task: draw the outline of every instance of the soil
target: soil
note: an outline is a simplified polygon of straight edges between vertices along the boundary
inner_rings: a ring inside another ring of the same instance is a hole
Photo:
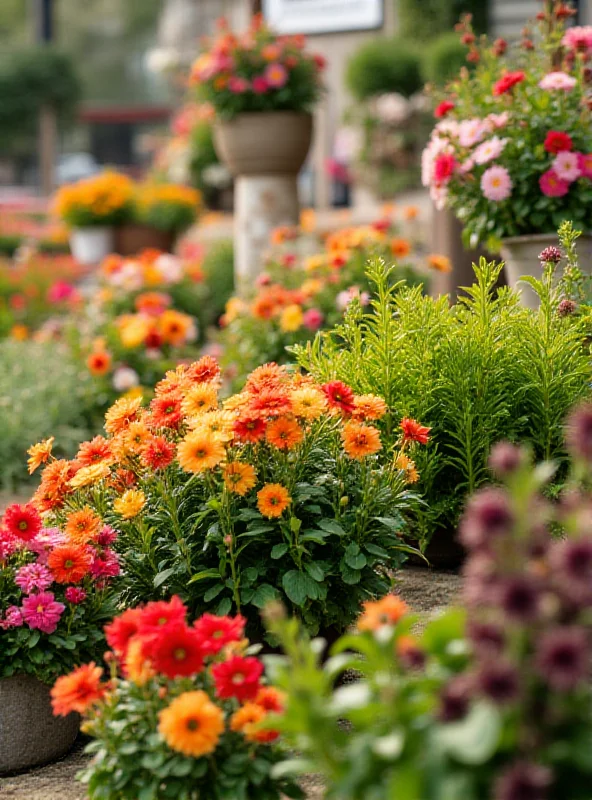
[[[16,776],[0,778],[0,800],[85,800],[85,793],[83,787],[75,781],[75,774],[85,765],[87,758],[83,752],[83,743],[79,741],[69,755],[59,762]],[[454,601],[460,589],[460,576],[453,572],[438,572],[427,569],[411,567],[400,571],[395,576],[397,593],[401,595],[414,611],[431,615],[437,614]],[[323,796],[322,782],[314,775],[302,781],[307,793],[307,800],[321,800]]]

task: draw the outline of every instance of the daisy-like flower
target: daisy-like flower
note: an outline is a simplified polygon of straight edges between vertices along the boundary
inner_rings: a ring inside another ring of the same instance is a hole
[[[199,690],[184,693],[175,698],[168,707],[160,712],[158,730],[169,747],[173,750],[194,758],[199,758],[214,751],[224,730],[224,715],[221,709],[212,702],[205,691]]]
[[[266,431],[266,439],[268,443],[280,450],[290,450],[297,446],[303,439],[303,432],[297,421],[284,417],[279,417],[268,424]]]
[[[27,462],[29,474],[33,474],[40,466],[48,461],[51,456],[54,437],[49,438],[31,446],[27,451],[29,458]]]
[[[480,184],[484,197],[493,202],[500,202],[509,198],[512,192],[513,184],[508,170],[504,167],[497,165],[489,168],[483,173]]]
[[[355,409],[354,398],[354,394],[351,388],[341,381],[335,380],[320,386],[324,394],[330,407],[346,415],[351,415]]]
[[[419,474],[416,468],[416,463],[404,453],[400,453],[395,460],[395,468],[401,470],[405,473],[406,482],[410,484],[416,483],[419,479]]]
[[[53,593],[49,592],[36,593],[31,594],[23,600],[22,607],[22,616],[25,623],[32,629],[38,629],[43,633],[50,634],[54,633],[57,627],[62,614],[65,608],[64,604],[56,601]]]
[[[224,410],[214,410],[202,414],[196,417],[189,418],[185,421],[189,428],[195,430],[199,428],[206,431],[212,436],[223,442],[231,441],[234,437],[234,429],[235,416],[232,412]]]
[[[208,355],[204,355],[199,361],[195,362],[188,367],[185,372],[185,378],[192,383],[208,383],[219,378],[220,374],[220,368],[216,359]]]
[[[138,686],[142,686],[157,675],[146,652],[145,642],[140,637],[135,637],[129,643],[122,666],[122,670],[126,678],[130,680]]]
[[[245,386],[245,390],[253,394],[257,394],[263,390],[277,390],[286,379],[287,375],[287,370],[285,366],[280,366],[274,362],[270,362],[258,367],[249,374]]]
[[[201,645],[201,640],[197,632],[183,623],[171,623],[163,626],[160,632],[149,639],[149,651],[151,660],[156,671],[170,678],[193,675],[200,672],[203,668],[203,651]]]
[[[241,416],[234,423],[233,430],[235,435],[240,441],[254,443],[260,440],[265,436],[266,426],[265,420],[257,416]]]
[[[25,564],[16,571],[14,582],[25,594],[30,594],[33,590],[37,589],[42,591],[49,587],[53,581],[53,577],[50,571],[44,566],[38,563]]]
[[[263,418],[268,417],[279,416],[291,412],[291,402],[287,393],[282,389],[277,390],[273,389],[262,389],[258,394],[253,397],[249,405],[250,410],[254,416],[258,416]]]
[[[141,463],[146,467],[154,471],[168,467],[174,459],[176,450],[175,445],[167,440],[164,436],[152,436],[145,443],[140,455]]]
[[[27,542],[33,539],[40,531],[42,527],[42,522],[41,517],[34,505],[28,503],[23,505],[17,504],[11,504],[6,510],[2,522],[4,527],[9,534],[19,540]]]
[[[452,270],[452,263],[450,259],[446,256],[437,254],[432,254],[427,257],[428,266],[438,272],[445,273],[450,273]]]
[[[319,418],[327,409],[327,400],[323,393],[317,388],[310,386],[303,386],[290,392],[290,398],[294,415],[299,418],[310,421]]]
[[[541,636],[538,645],[536,656],[536,662],[539,673],[554,690],[561,691],[572,691],[589,679],[590,673],[590,648],[588,635],[585,628],[574,626],[570,627],[558,627],[549,631]]]
[[[212,674],[216,688],[216,696],[224,699],[235,698],[242,703],[255,699],[260,689],[260,679],[263,672],[263,665],[256,657],[233,656],[227,660],[221,663],[214,664],[212,668]]]
[[[377,601],[368,601],[363,604],[363,612],[357,622],[357,626],[358,630],[375,632],[386,626],[393,626],[404,616],[408,613],[408,606],[404,601],[395,595],[390,594]]]
[[[89,506],[85,506],[83,509],[73,512],[68,516],[64,530],[70,541],[80,544],[84,544],[92,540],[97,538],[103,524],[101,519]]]
[[[387,413],[387,406],[384,400],[376,395],[369,394],[354,397],[354,410],[352,415],[355,420],[379,420]]]
[[[177,446],[177,458],[181,467],[188,472],[199,473],[213,468],[225,459],[226,451],[223,442],[212,437],[206,431],[199,429],[189,433]]]
[[[284,711],[286,697],[284,693],[272,686],[262,686],[259,690],[254,702],[268,712],[281,713]]]
[[[400,424],[403,434],[403,443],[416,442],[423,445],[427,444],[429,440],[429,435],[431,428],[422,425],[415,420],[408,418],[402,419]]]
[[[187,417],[194,417],[216,409],[218,405],[218,384],[211,382],[209,383],[198,383],[190,387],[182,399],[181,404],[182,413]]]
[[[166,626],[184,624],[186,621],[187,609],[179,597],[175,595],[168,601],[153,601],[148,603],[141,611],[138,624],[138,634],[143,637],[150,637],[156,635],[160,635]]]
[[[91,352],[87,358],[86,363],[90,373],[95,376],[102,376],[108,373],[112,364],[112,358],[109,352],[101,349]]]
[[[478,118],[464,120],[460,122],[458,129],[458,138],[461,146],[467,148],[472,147],[476,144],[481,141],[488,131],[488,125],[482,120]]]
[[[250,464],[236,461],[227,463],[224,467],[222,471],[224,482],[230,492],[243,496],[255,486],[257,481],[255,468]]]
[[[101,436],[97,436],[90,440],[81,444],[77,453],[76,460],[84,467],[99,463],[110,463],[114,460],[111,448],[111,444],[108,440]]]
[[[570,91],[577,85],[577,81],[575,77],[571,76],[564,72],[560,71],[555,71],[547,74],[541,79],[538,85],[541,89],[551,91]]]
[[[575,152],[563,151],[558,154],[552,164],[552,168],[559,178],[564,181],[570,183],[578,179],[583,174],[580,165],[580,154]]]
[[[552,197],[562,197],[569,193],[570,184],[565,180],[561,179],[554,169],[549,169],[539,178],[539,184],[541,191],[545,196]]]
[[[268,518],[280,517],[292,501],[288,491],[285,487],[279,484],[266,484],[257,494],[258,501],[257,504],[259,510],[262,515]]]
[[[247,740],[253,742],[266,743],[274,741],[279,737],[279,732],[271,729],[259,729],[259,724],[267,715],[265,709],[259,705],[253,702],[247,702],[233,714],[230,720],[230,729],[235,732],[242,733]]]
[[[87,592],[82,588],[74,586],[70,586],[66,588],[64,595],[66,600],[72,605],[79,605],[85,601],[87,597]]]
[[[105,633],[107,642],[110,648],[120,657],[124,657],[131,639],[138,633],[138,629],[142,612],[140,608],[128,609],[117,617],[110,623],[105,626]]]
[[[92,561],[92,554],[89,548],[82,545],[68,543],[57,547],[48,555],[47,564],[56,582],[61,584],[68,583],[74,584],[78,583],[90,572]]]
[[[234,617],[224,616],[217,616],[206,613],[195,622],[193,627],[201,638],[202,649],[205,655],[215,655],[229,643],[240,642],[244,635],[246,620],[240,614]]]
[[[494,136],[492,138],[480,144],[474,152],[473,157],[475,163],[481,165],[485,164],[499,157],[503,151],[509,139],[504,139]]]
[[[284,332],[295,332],[302,326],[304,315],[301,306],[295,303],[293,303],[285,307],[281,313],[279,321],[280,329]]]
[[[379,432],[376,428],[356,421],[351,421],[346,423],[341,433],[344,449],[348,456],[353,459],[362,459],[379,451],[382,447]]]
[[[278,89],[283,87],[287,83],[289,76],[288,72],[285,66],[278,62],[274,62],[267,66],[264,73],[264,77],[268,85],[273,88]]]
[[[116,447],[120,458],[129,455],[136,455],[142,452],[143,449],[152,436],[151,432],[143,421],[136,421],[131,423],[125,431],[120,434],[120,439]]]
[[[110,469],[108,464],[104,462],[100,462],[95,464],[79,469],[69,482],[69,486],[73,489],[77,489],[94,484],[110,475]]]
[[[105,430],[113,435],[118,433],[125,429],[132,421],[136,421],[139,417],[139,413],[142,401],[141,397],[130,398],[128,397],[122,397],[115,402],[107,411],[105,415]]]
[[[71,674],[61,676],[57,679],[50,692],[53,712],[57,716],[66,716],[72,712],[83,714],[104,696],[105,688],[101,681],[103,669],[92,662],[76,668]]]
[[[121,497],[116,499],[113,503],[113,507],[116,513],[120,515],[124,519],[131,519],[135,517],[141,512],[144,507],[146,502],[146,498],[144,494],[141,490],[128,489],[123,493]]]
[[[176,429],[182,420],[183,414],[181,405],[182,399],[180,394],[176,392],[159,395],[152,400],[150,404],[151,415],[150,422],[152,428],[163,428]]]

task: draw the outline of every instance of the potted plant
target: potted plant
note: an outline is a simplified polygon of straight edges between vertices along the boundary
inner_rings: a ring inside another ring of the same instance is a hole
[[[57,677],[66,673],[82,660],[96,658],[104,650],[103,624],[113,613],[109,583],[119,572],[118,560],[111,546],[117,534],[87,510],[79,510],[65,530],[44,527],[38,509],[31,503],[23,505],[13,504],[6,509],[0,528],[0,731],[0,774],[29,768],[61,757],[73,744],[78,732],[79,720],[73,716],[65,720],[54,719],[51,713],[49,687]],[[66,483],[73,472],[67,462],[52,459],[46,468],[52,472],[56,491],[59,482]],[[52,439],[31,447],[30,469],[50,458]],[[86,536],[81,522],[92,527],[92,535]]]
[[[148,183],[138,185],[135,190],[135,195],[131,220],[117,229],[115,245],[116,251],[122,255],[135,255],[147,247],[165,252],[173,252],[177,237],[195,221],[201,201],[200,192],[193,188],[178,184],[166,183]]]
[[[522,41],[511,47],[501,38],[492,43],[477,41],[467,18],[460,25],[463,41],[469,46],[468,59],[475,69],[463,69],[458,79],[450,83],[434,113],[438,120],[423,157],[423,180],[438,208],[450,207],[463,223],[465,241],[473,247],[482,242],[489,248],[502,249],[510,282],[514,286],[522,275],[540,275],[538,254],[555,242],[555,232],[563,220],[570,219],[587,232],[592,204],[592,118],[589,88],[590,71],[589,60],[592,55],[592,28],[565,28],[565,19],[573,13],[564,3],[547,0],[538,16],[540,32],[536,37],[526,28]],[[582,237],[586,263],[590,263],[591,236]],[[536,296],[527,290],[521,295],[525,304],[536,306]]]
[[[155,602],[124,612],[105,628],[111,650],[106,653],[107,672],[94,663],[86,664],[58,679],[52,690],[53,711],[67,719],[75,713],[84,714],[83,730],[93,738],[87,750],[95,756],[89,766],[76,777],[87,785],[90,800],[108,797],[123,800],[160,800],[163,796],[183,800],[229,798],[275,800],[305,797],[294,781],[273,774],[273,766],[285,757],[272,723],[283,706],[283,694],[265,682],[263,662],[250,651],[244,635],[245,620],[241,617],[204,615],[191,624],[187,620],[187,609],[176,595],[168,602]]]
[[[121,224],[128,219],[132,208],[133,192],[133,182],[126,175],[108,171],[97,176],[82,180],[74,184],[69,184],[59,189],[55,197],[54,206],[56,214],[71,226],[70,245],[72,253],[81,264],[97,264],[114,249],[114,227]]]

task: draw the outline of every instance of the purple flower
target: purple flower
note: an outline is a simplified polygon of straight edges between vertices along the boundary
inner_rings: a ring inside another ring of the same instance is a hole
[[[87,597],[87,593],[83,588],[72,586],[68,586],[65,591],[65,600],[73,605],[77,605],[83,603]]]
[[[555,246],[547,246],[539,255],[539,260],[543,263],[552,263],[557,264],[561,260],[562,256],[561,250]]]
[[[567,420],[565,437],[568,449],[572,455],[576,458],[584,460],[592,464],[592,403],[586,402],[581,405],[571,412]]]
[[[492,539],[511,532],[514,521],[514,517],[508,496],[504,490],[497,488],[485,488],[476,493],[467,503],[465,513],[461,522],[459,534],[461,542],[469,549],[479,548],[489,544]]]
[[[452,679],[443,689],[440,696],[440,707],[438,716],[441,721],[445,723],[457,721],[465,717],[468,711],[472,693],[472,681],[465,675],[459,675]]]
[[[468,558],[463,569],[463,599],[467,606],[481,606],[493,604],[498,596],[497,588],[498,578],[493,560],[482,552]]]
[[[25,622],[31,629],[38,629],[44,633],[51,634],[56,630],[58,623],[65,608],[64,604],[56,601],[52,592],[42,592],[37,594],[31,594],[23,600],[22,607],[22,615]]]
[[[522,623],[533,621],[538,616],[540,593],[532,578],[525,575],[516,575],[504,579],[499,586],[499,602],[505,613],[509,618]]]
[[[558,303],[557,312],[560,317],[564,317],[568,316],[572,314],[576,311],[577,307],[576,302],[570,299],[565,298]]]
[[[503,650],[505,643],[505,634],[499,625],[490,622],[470,621],[467,632],[475,650],[482,655],[498,655]]]
[[[482,665],[477,674],[477,686],[482,693],[496,704],[505,705],[516,700],[519,690],[519,678],[517,668],[512,664],[503,660],[497,660]]]
[[[0,620],[0,628],[5,629],[22,626],[23,624],[23,616],[20,608],[14,605],[7,608],[4,619]]]
[[[524,465],[527,455],[525,449],[509,442],[499,442],[492,448],[489,460],[489,466],[496,476],[502,478],[511,474]]]
[[[504,772],[496,782],[495,787],[494,800],[547,800],[547,790],[552,782],[552,772],[544,766],[525,762],[517,762]]]
[[[567,539],[552,544],[549,558],[553,571],[554,576],[563,595],[569,600],[577,605],[584,606],[592,604],[592,537],[573,540]]]
[[[15,577],[15,583],[24,593],[29,594],[35,589],[43,590],[49,587],[53,583],[53,578],[50,571],[44,565],[37,563],[34,563],[25,565],[17,570]]]
[[[587,680],[589,676],[589,663],[590,656],[588,638],[585,628],[575,627],[558,627],[542,635],[536,651],[536,665],[540,674],[552,688],[561,691],[569,691],[576,688],[579,684]]]

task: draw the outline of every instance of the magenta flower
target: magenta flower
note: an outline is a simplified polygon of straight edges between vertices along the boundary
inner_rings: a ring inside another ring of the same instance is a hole
[[[252,91],[256,94],[260,95],[264,94],[268,91],[270,87],[268,82],[265,77],[260,75],[261,76],[255,76],[252,81]]]
[[[48,290],[47,298],[50,303],[57,303],[66,301],[72,298],[76,294],[76,290],[73,284],[59,280],[54,283]]]
[[[320,329],[324,320],[324,315],[318,308],[312,308],[303,313],[303,321],[304,327],[311,331],[315,331]]]
[[[14,627],[19,627],[23,625],[23,616],[20,608],[13,605],[6,610],[4,618],[0,620],[0,628],[7,629]]]
[[[104,525],[99,534],[97,540],[97,544],[105,547],[112,544],[116,541],[118,533],[109,525]]]
[[[62,614],[65,609],[65,604],[56,601],[53,593],[49,592],[43,592],[36,594],[31,594],[23,600],[22,609],[22,614],[24,622],[32,629],[38,629],[42,632],[48,634],[53,633],[56,629]]]
[[[564,151],[558,154],[552,164],[552,168],[561,180],[571,183],[582,175],[580,163],[580,154],[576,152]]]
[[[589,679],[590,671],[590,649],[586,628],[574,627],[559,627],[549,631],[540,638],[536,655],[536,662],[539,673],[553,689],[560,691],[568,691],[573,690]]]
[[[249,90],[250,86],[249,82],[245,79],[241,77],[237,76],[232,76],[228,82],[228,90],[234,94],[242,94]]]
[[[33,563],[25,565],[16,571],[15,583],[24,593],[29,594],[35,589],[43,590],[49,587],[54,580],[48,568],[39,563]]]
[[[579,157],[579,164],[580,170],[583,176],[587,178],[592,179],[592,153],[585,154],[580,152]]]
[[[480,186],[485,198],[493,202],[500,202],[507,199],[511,196],[513,186],[509,171],[504,167],[498,165],[491,167],[484,172],[482,176]]]
[[[121,572],[117,555],[113,550],[106,549],[101,556],[95,554],[91,567],[91,574],[96,578],[107,578],[116,577]]]
[[[277,62],[275,62],[268,65],[264,73],[264,77],[269,87],[277,89],[281,88],[288,82],[288,71],[283,65]]]
[[[545,196],[552,197],[564,197],[569,191],[569,183],[558,176],[554,169],[550,169],[542,175],[539,180],[539,185],[542,192]]]
[[[77,605],[83,603],[87,596],[87,592],[82,588],[73,586],[69,586],[65,591],[65,600],[73,605]]]

